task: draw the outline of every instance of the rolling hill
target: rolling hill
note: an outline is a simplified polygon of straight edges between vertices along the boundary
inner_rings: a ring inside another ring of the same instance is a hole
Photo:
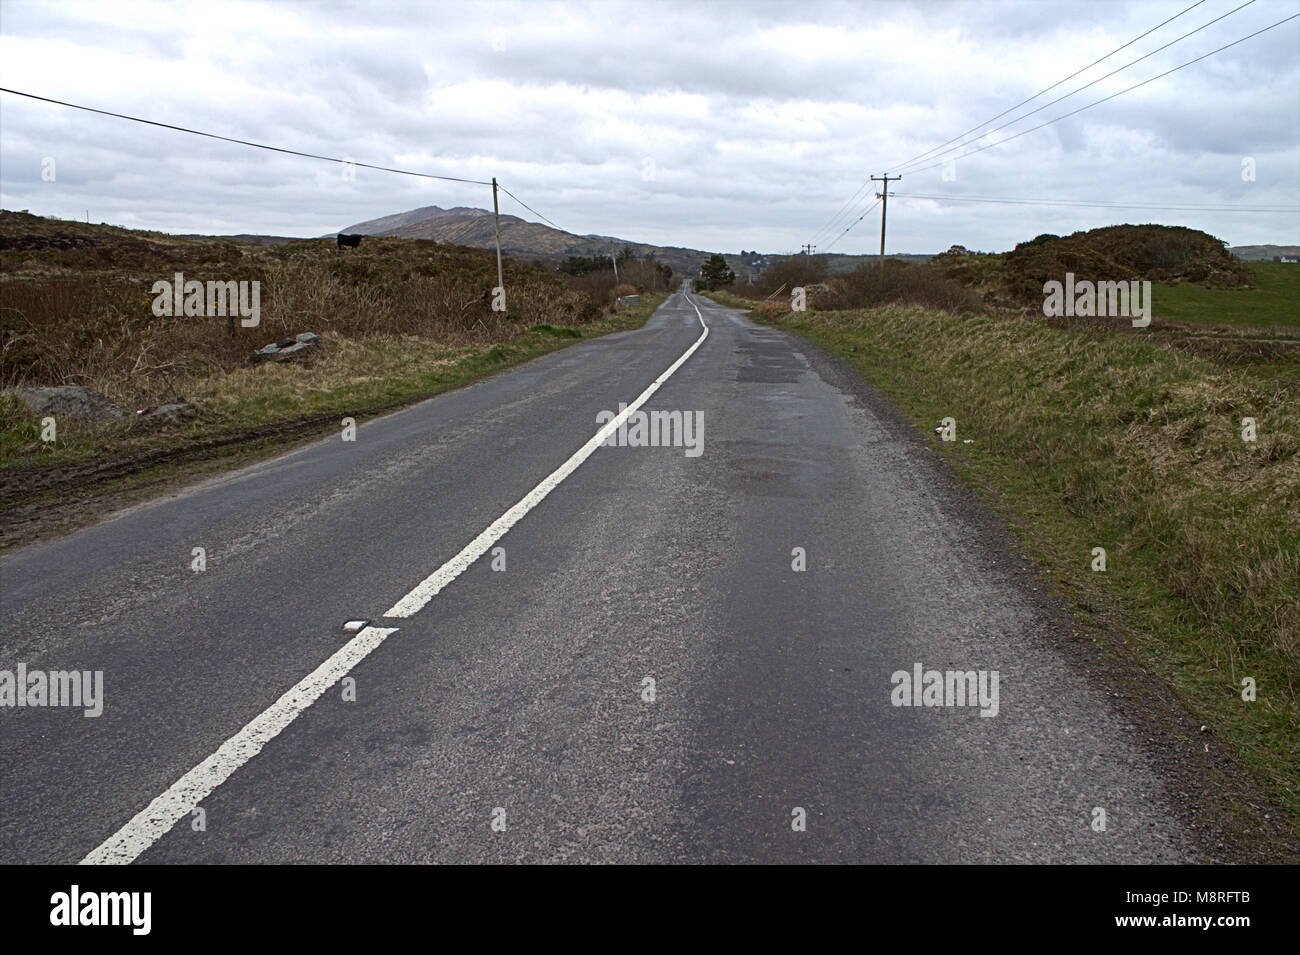
[[[569,256],[608,255],[611,249],[629,247],[640,257],[653,253],[659,262],[670,266],[679,274],[693,274],[711,253],[679,247],[664,247],[601,235],[577,235],[509,215],[500,215],[502,253],[511,257],[559,261]],[[489,210],[465,207],[447,209],[429,206],[353,224],[339,231],[346,233],[402,238],[417,238],[487,249],[494,248],[495,239],[493,217]]]
[[[1274,245],[1244,245],[1231,247],[1229,251],[1243,261],[1266,262],[1273,261],[1278,258],[1300,259],[1300,246]]]

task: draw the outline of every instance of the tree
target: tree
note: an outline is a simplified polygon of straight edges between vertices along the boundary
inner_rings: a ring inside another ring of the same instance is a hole
[[[608,259],[598,256],[587,257],[571,255],[562,263],[558,266],[558,270],[577,276],[609,268]]]
[[[720,254],[713,254],[707,262],[701,267],[700,280],[705,290],[716,290],[733,284],[735,280],[735,274],[727,265],[725,258]]]

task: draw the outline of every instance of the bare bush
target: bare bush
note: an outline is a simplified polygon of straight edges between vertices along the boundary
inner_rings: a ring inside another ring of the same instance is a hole
[[[827,276],[828,270],[826,256],[795,255],[769,266],[763,273],[760,280],[756,285],[764,297],[797,287],[805,287],[824,282]],[[736,286],[732,289],[738,294],[744,294],[740,291],[741,286]]]
[[[829,281],[829,290],[816,298],[816,307],[820,310],[867,308],[893,304],[911,304],[955,314],[984,311],[984,305],[978,294],[944,275],[941,269],[927,265],[920,265],[886,259],[883,269],[879,263],[863,263],[853,272]]]

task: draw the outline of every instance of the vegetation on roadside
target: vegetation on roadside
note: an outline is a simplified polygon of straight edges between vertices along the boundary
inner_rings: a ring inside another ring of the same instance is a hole
[[[822,309],[866,308],[891,303],[908,303],[955,312],[981,310],[983,305],[979,295],[946,276],[941,268],[933,265],[890,259],[860,263],[853,271],[833,276],[829,274],[827,257],[803,254],[789,257],[769,267],[757,282],[732,284],[724,290],[738,299],[748,299],[761,316],[771,318],[791,309],[797,290],[801,289],[807,307]]]
[[[1142,280],[1170,284],[1185,283],[1220,289],[1245,289],[1254,286],[1254,271],[1231,254],[1221,240],[1195,229],[1158,225],[1118,225],[1073,233],[1065,237],[1044,234],[1021,243],[1007,253],[976,253],[956,245],[929,263],[947,278],[975,291],[988,306],[1016,309],[1041,310],[1046,282],[1063,280],[1067,273],[1073,273],[1076,281],[1121,281]]]
[[[890,304],[912,304],[954,313],[996,311],[1041,314],[1047,282],[1062,282],[1070,272],[1077,282],[1152,281],[1156,320],[1165,324],[1185,321],[1211,325],[1300,326],[1300,270],[1277,264],[1245,264],[1232,255],[1221,240],[1193,229],[1155,225],[1118,225],[1061,236],[1043,233],[1004,253],[980,253],[956,246],[922,264],[893,258],[861,262],[853,271],[832,273],[829,256],[800,254],[782,259],[767,268],[756,281],[714,286],[740,298],[774,303],[757,307],[759,314],[771,318],[788,309],[794,289],[803,288],[808,307],[829,310],[867,308]]]
[[[572,257],[557,268],[568,287],[583,292],[608,309],[616,308],[619,297],[641,293],[667,293],[677,287],[673,272],[669,267],[658,262],[652,253],[638,259],[626,246],[617,260],[617,271],[608,259]]]
[[[369,239],[358,249],[338,250],[332,240],[307,240],[267,247],[139,234],[84,235],[97,227],[61,223],[15,212],[0,214],[0,387],[82,384],[132,408],[211,392],[263,345],[309,331],[329,338],[361,341],[384,336],[410,336],[447,346],[488,346],[512,340],[536,324],[583,325],[599,320],[604,304],[547,270],[506,261],[506,312],[493,311],[491,290],[497,283],[495,258],[491,253],[423,240]],[[154,282],[171,282],[178,271],[187,280],[260,282],[260,322],[255,328],[235,325],[232,335],[224,318],[154,316]]]

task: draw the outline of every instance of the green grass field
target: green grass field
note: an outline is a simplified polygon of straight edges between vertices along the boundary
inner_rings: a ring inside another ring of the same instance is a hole
[[[1153,314],[1155,318],[1175,322],[1205,325],[1227,325],[1262,328],[1281,327],[1300,330],[1300,266],[1275,263],[1251,263],[1258,285],[1257,289],[1210,289],[1192,284],[1154,284],[1152,290]]]

